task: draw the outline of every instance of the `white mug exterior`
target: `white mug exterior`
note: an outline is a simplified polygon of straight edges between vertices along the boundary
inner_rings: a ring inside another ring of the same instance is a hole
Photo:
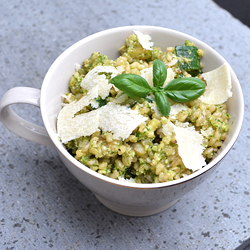
[[[40,106],[40,96],[41,90],[27,87],[17,87],[11,89],[6,92],[1,100],[0,105],[0,121],[11,131],[19,136],[31,141],[51,147],[53,146],[49,137],[46,131],[43,127],[38,126],[25,120],[19,116],[11,109],[10,105],[20,103],[33,105],[39,108]]]
[[[151,36],[156,46],[161,47],[163,51],[169,46],[174,46],[178,44],[183,44],[185,40],[192,40],[199,48],[203,49],[205,55],[203,59],[204,68],[204,72],[212,70],[222,65],[225,61],[219,54],[206,44],[190,36],[179,32],[164,28],[148,26],[126,26],[112,29],[100,32],[83,39],[70,47],[57,58],[48,71],[44,79],[41,90],[40,105],[43,122],[50,139],[43,139],[47,136],[41,131],[41,141],[39,142],[37,138],[32,140],[34,133],[27,136],[25,138],[48,146],[53,143],[62,161],[74,176],[82,183],[92,191],[103,204],[117,212],[129,215],[141,216],[150,215],[163,211],[173,204],[185,194],[194,188],[212,173],[216,166],[224,157],[232,147],[238,136],[243,122],[244,106],[242,91],[238,79],[231,68],[231,71],[233,87],[232,88],[233,96],[229,99],[227,103],[232,122],[228,136],[221,149],[219,155],[202,169],[184,178],[169,182],[148,184],[126,183],[116,180],[110,178],[93,171],[79,162],[71,156],[59,140],[56,131],[56,121],[58,114],[62,107],[62,95],[68,91],[69,79],[74,72],[76,63],[80,64],[94,52],[99,52],[109,56],[109,58],[114,59],[118,57],[118,48],[123,45],[126,38],[136,30],[140,31]],[[0,118],[4,125],[15,133],[16,125],[12,130],[10,124],[15,123],[15,119],[6,121],[6,116],[1,115],[4,109],[6,111],[11,102],[1,107],[0,102]],[[36,93],[35,102],[37,102],[38,98]],[[34,101],[31,104],[38,106]],[[23,134],[16,133],[20,136]]]

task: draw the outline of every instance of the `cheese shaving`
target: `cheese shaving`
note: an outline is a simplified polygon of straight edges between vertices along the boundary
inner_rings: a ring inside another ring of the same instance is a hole
[[[151,41],[151,37],[148,35],[147,34],[145,35],[139,31],[134,31],[134,32],[136,35],[138,39],[140,44],[141,44],[144,49],[148,50],[152,50],[153,44],[155,44]]]
[[[123,94],[116,99],[114,99],[113,103],[118,104],[120,104],[124,102],[128,99],[128,96],[125,94]]]
[[[81,87],[89,91],[91,89],[94,87],[97,87],[98,89],[98,95],[103,99],[105,99],[109,94],[109,92],[111,88],[113,85],[109,83],[108,79],[107,79],[105,74],[101,74],[101,75],[98,73],[111,73],[111,78],[112,78],[117,75],[120,74],[118,70],[115,67],[111,66],[97,66],[90,71],[87,74],[83,79],[81,83]]]
[[[171,135],[170,136],[174,133],[174,124],[172,122],[168,122],[162,126],[162,131],[165,136]]]
[[[73,101],[66,95],[61,95],[61,97],[62,97],[68,101],[69,103]]]
[[[113,133],[113,138],[116,139],[120,139],[120,138],[124,140],[130,136],[134,129],[142,123],[146,121],[148,118],[143,116],[139,114],[137,110],[133,110],[125,106],[123,106],[117,105],[111,102],[106,105],[98,109],[100,113],[99,127],[103,130],[106,131]]]
[[[91,103],[92,99],[98,92],[94,88],[89,91],[88,95],[83,97],[77,102],[73,102],[64,107],[60,112],[58,117],[57,126],[58,130],[58,134],[62,142],[65,143],[82,136],[88,136],[100,130],[107,131],[113,133],[113,139],[124,139],[128,138],[135,128],[148,119],[148,118],[143,116],[139,114],[137,110],[132,110],[125,106],[121,106],[111,102],[104,106],[98,109],[85,113],[75,116],[75,114],[83,108]]]
[[[167,71],[167,77],[163,85],[163,88],[171,81],[174,79],[175,75],[174,70],[173,72],[172,68],[168,68]]]
[[[186,168],[190,169],[194,171],[201,169],[204,165],[206,165],[205,159],[202,155],[204,148],[202,145],[203,140],[203,136],[198,132],[196,131],[194,126],[185,128],[177,126],[175,126],[176,142],[177,140],[179,154]]]
[[[95,100],[91,100],[90,103],[91,107],[95,109],[99,108],[99,103]]]
[[[232,92],[231,91],[232,85],[230,71],[229,67],[226,63],[214,70],[209,72],[203,73],[202,76],[205,80],[207,85],[206,90],[204,93],[200,98],[201,101],[208,104],[221,104],[225,102],[232,96]]]
[[[149,67],[151,68],[146,68],[141,70],[141,74],[140,76],[144,78],[152,88],[153,86],[153,67]]]
[[[175,133],[175,137],[178,145],[178,152],[186,168],[190,169],[194,171],[201,169],[204,165],[206,165],[205,159],[202,155],[203,152],[205,148],[202,145],[203,140],[203,136],[197,131],[196,131],[194,126],[189,127],[185,123],[181,125],[177,122],[175,126],[172,122],[167,122],[169,123],[164,124],[162,128],[162,131],[166,136]]]
[[[94,88],[89,91],[87,95],[83,97],[77,102],[75,101],[68,104],[62,108],[58,116],[57,125],[58,134],[62,142],[66,143],[71,140],[79,137],[84,134],[85,136],[90,135],[98,130],[98,122],[99,118],[97,112],[92,113],[92,112],[87,113],[77,116],[74,119],[75,114],[85,107],[89,105],[90,101],[95,98],[98,97],[98,93],[97,88]]]
[[[179,112],[183,110],[187,110],[187,106],[182,104],[177,103],[171,106],[170,115],[175,115],[179,113]]]

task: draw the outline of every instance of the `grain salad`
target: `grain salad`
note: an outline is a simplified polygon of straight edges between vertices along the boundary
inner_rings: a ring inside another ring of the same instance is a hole
[[[69,92],[63,95],[64,100],[63,107],[58,117],[57,130],[59,138],[73,157],[94,171],[114,179],[139,183],[157,183],[175,180],[191,174],[203,167],[215,157],[227,136],[230,116],[227,111],[226,100],[231,97],[231,80],[229,68],[227,63],[212,71],[203,73],[202,57],[207,55],[191,41],[186,41],[173,47],[160,48],[155,46],[150,36],[136,31],[125,39],[125,43],[119,49],[120,57],[113,59],[98,52],[93,52],[90,58],[84,59],[82,65],[76,65],[76,71],[69,81]],[[177,90],[176,85],[182,86]],[[197,87],[194,91],[193,85]]]

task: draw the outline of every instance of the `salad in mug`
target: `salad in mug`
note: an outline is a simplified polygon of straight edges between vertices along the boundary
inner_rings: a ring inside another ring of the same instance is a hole
[[[73,157],[94,171],[115,179],[140,183],[152,183],[165,182],[178,179],[191,174],[203,167],[214,158],[227,136],[230,116],[227,111],[226,101],[232,96],[230,69],[226,63],[210,72],[203,72],[202,57],[207,55],[191,41],[186,41],[173,47],[160,48],[155,46],[150,36],[135,30],[119,49],[120,55],[117,59],[112,59],[98,52],[93,52],[89,59],[83,59],[82,65],[76,65],[76,71],[69,81],[69,92],[63,95],[64,100],[63,107],[58,116],[57,123],[57,130],[59,138]]]

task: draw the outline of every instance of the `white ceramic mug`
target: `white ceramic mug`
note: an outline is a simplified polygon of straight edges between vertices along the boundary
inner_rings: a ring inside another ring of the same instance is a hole
[[[162,211],[168,208],[189,191],[193,189],[213,172],[215,168],[232,147],[238,136],[243,122],[244,105],[242,91],[238,79],[231,68],[232,82],[233,86],[232,88],[233,96],[229,99],[227,103],[232,122],[228,136],[222,147],[218,156],[203,168],[187,177],[169,182],[161,183],[147,184],[127,183],[112,179],[95,172],[82,164],[71,156],[59,140],[56,131],[56,121],[58,114],[62,107],[62,95],[68,91],[69,78],[75,73],[75,63],[80,64],[94,52],[99,52],[109,56],[109,58],[114,59],[118,57],[118,48],[123,45],[125,40],[134,30],[138,30],[145,34],[149,34],[157,47],[161,47],[164,51],[165,47],[183,44],[185,40],[191,40],[200,48],[204,50],[204,72],[212,70],[222,65],[225,61],[217,52],[207,45],[195,38],[179,32],[164,28],[148,26],[126,26],[112,29],[100,32],[85,38],[70,47],[57,58],[48,71],[44,79],[41,90],[32,88],[22,87],[10,89],[2,98],[0,104],[0,120],[6,127],[14,133],[24,138],[34,142],[54,147],[57,151],[63,163],[77,179],[93,192],[102,203],[114,211],[124,214],[138,216],[142,216],[151,215]],[[28,122],[21,118],[11,109],[10,104],[25,103],[40,107],[44,128]]]

